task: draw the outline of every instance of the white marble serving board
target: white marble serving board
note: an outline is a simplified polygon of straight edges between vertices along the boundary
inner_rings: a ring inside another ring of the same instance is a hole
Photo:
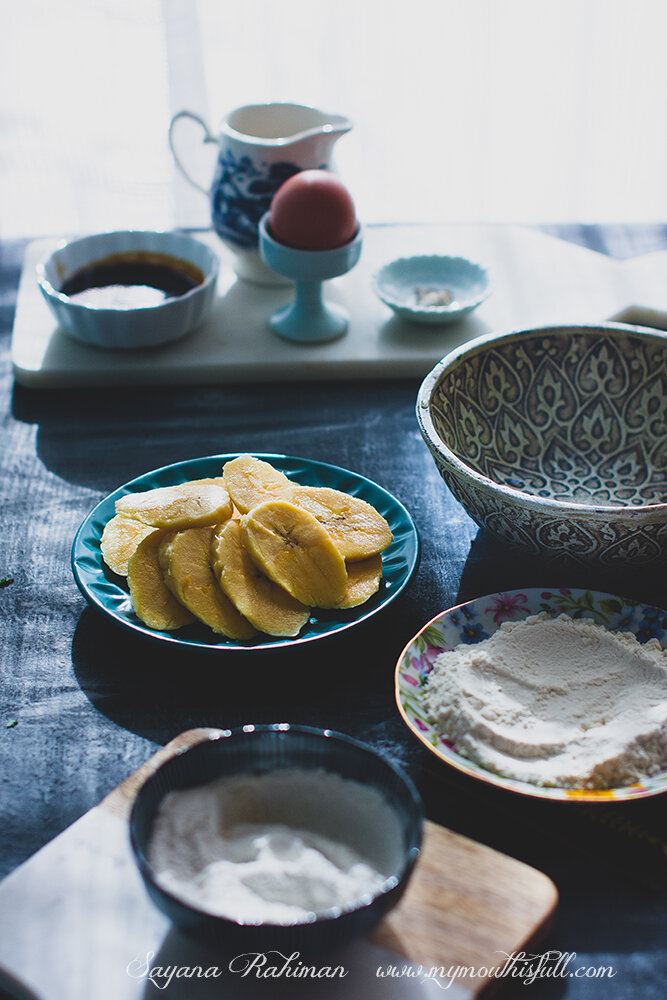
[[[349,274],[325,284],[325,296],[346,306],[351,317],[348,333],[336,342],[323,345],[295,345],[278,338],[267,325],[270,314],[294,295],[291,289],[268,288],[237,280],[231,266],[231,255],[212,233],[201,234],[201,239],[218,249],[222,264],[216,304],[204,325],[179,342],[159,349],[135,351],[105,351],[77,343],[57,328],[35,282],[35,264],[60,242],[51,238],[29,244],[19,290],[12,344],[12,359],[17,383],[41,388],[137,384],[183,384],[352,378],[423,377],[448,350],[481,334],[555,323],[597,322],[620,314],[625,321],[667,326],[667,251],[622,262],[528,228],[500,225],[385,225],[366,228],[361,261]],[[371,278],[381,265],[398,256],[434,252],[472,257],[490,269],[494,293],[477,311],[449,327],[422,326],[398,319],[373,293]],[[634,306],[646,307],[646,311],[625,311]]]

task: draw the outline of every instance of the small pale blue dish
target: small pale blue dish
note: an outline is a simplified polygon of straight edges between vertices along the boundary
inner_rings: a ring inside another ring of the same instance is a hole
[[[424,255],[396,259],[382,267],[375,275],[373,281],[375,291],[379,298],[398,315],[406,319],[423,324],[444,325],[458,320],[476,308],[487,298],[491,290],[488,273],[484,267],[466,258],[440,255]]]

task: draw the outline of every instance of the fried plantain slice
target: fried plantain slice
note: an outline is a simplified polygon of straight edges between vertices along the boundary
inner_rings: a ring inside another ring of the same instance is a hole
[[[295,636],[308,621],[309,609],[294,598],[283,588],[265,576],[257,567],[243,545],[241,525],[235,520],[231,520],[215,530],[212,546],[214,570],[222,588],[235,606],[258,630],[274,636]]]
[[[224,522],[232,515],[232,505],[228,492],[219,479],[213,479],[187,482],[169,487],[158,488],[140,493],[129,493],[118,499],[115,504],[116,512],[131,517],[153,527],[164,528],[180,528],[206,526]]]
[[[115,573],[122,576],[127,576],[129,561],[141,540],[156,529],[132,518],[122,514],[116,514],[104,527],[100,542],[100,547],[103,559],[109,568]]]
[[[352,608],[363,604],[378,591],[382,574],[382,556],[378,554],[362,560],[358,560],[347,563],[348,582],[346,592],[343,598],[335,607],[342,609]]]
[[[165,535],[165,531],[153,530],[139,543],[129,561],[127,578],[134,612],[148,627],[161,631],[173,630],[194,621],[194,617],[174,596],[165,584],[159,563],[159,549]]]
[[[236,507],[244,515],[258,504],[274,498],[287,497],[294,484],[284,475],[267,462],[246,454],[229,461],[223,466],[223,481]]]
[[[373,506],[360,498],[332,488],[294,485],[289,496],[291,502],[313,514],[328,532],[345,559],[349,561],[364,559],[382,552],[391,543],[393,536],[387,521]]]
[[[344,598],[347,586],[347,573],[344,559],[327,532],[312,514],[284,500],[274,500],[258,505],[243,517],[241,521],[243,544],[260,570],[305,606],[333,607]]]
[[[221,588],[214,574],[211,562],[211,545],[215,528],[211,525],[169,532],[162,538],[159,549],[159,561],[166,585],[174,596],[197,618],[217,633],[232,639],[246,639],[255,635],[255,629],[237,610]]]

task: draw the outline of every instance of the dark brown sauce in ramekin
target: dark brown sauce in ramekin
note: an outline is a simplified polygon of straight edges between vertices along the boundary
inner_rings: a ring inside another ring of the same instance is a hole
[[[155,305],[167,299],[182,296],[204,281],[204,273],[193,264],[169,255],[145,251],[133,251],[109,255],[82,268],[65,281],[60,289],[61,293],[83,304],[117,307],[135,307]]]

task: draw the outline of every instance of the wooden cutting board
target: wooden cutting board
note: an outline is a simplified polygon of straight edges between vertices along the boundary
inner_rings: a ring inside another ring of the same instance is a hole
[[[0,884],[0,988],[15,979],[41,1000],[135,1000],[158,993],[144,975],[148,967],[211,968],[217,959],[178,935],[148,899],[131,856],[127,819],[138,789],[158,765],[181,749],[208,738],[217,730],[199,729],[183,733],[164,747],[100,803]],[[444,972],[459,965],[477,968],[502,966],[505,955],[531,947],[547,929],[557,902],[556,888],[544,873],[427,821],[422,853],[405,897],[369,941],[354,946],[335,958],[349,972],[337,988],[333,981],[294,980],[253,981],[222,969],[220,978],[175,979],[160,993],[174,1000],[202,1000],[223,995],[241,998],[299,996],[314,1000],[325,993],[328,1000],[361,995],[366,999],[400,1000],[415,996],[415,980],[404,973],[407,964],[422,977],[434,967]],[[447,992],[460,1000],[476,996],[500,982],[483,974],[456,979]],[[442,995],[441,984],[422,980],[420,996]],[[405,975],[384,977],[376,972],[393,967]]]
[[[235,280],[230,253],[213,234],[197,234],[220,255],[221,268],[217,299],[207,321],[181,341],[155,350],[107,351],[77,343],[59,330],[40,293],[35,278],[35,265],[58,245],[58,239],[36,241],[28,246],[19,289],[12,341],[12,359],[16,381],[35,388],[106,385],[219,383],[354,378],[423,377],[449,350],[481,334],[558,323],[600,322],[637,305],[652,308],[652,313],[629,314],[628,322],[647,322],[657,325],[667,322],[667,296],[664,285],[667,251],[622,262],[531,229],[507,225],[403,225],[368,226],[360,262],[346,275],[325,284],[325,297],[343,305],[350,314],[350,328],[342,339],[323,345],[290,344],[273,334],[267,322],[273,311],[293,298],[293,290],[268,288]],[[492,295],[473,313],[451,326],[422,326],[398,319],[373,293],[372,275],[385,263],[397,257],[432,253],[469,257],[487,266],[493,285]]]

